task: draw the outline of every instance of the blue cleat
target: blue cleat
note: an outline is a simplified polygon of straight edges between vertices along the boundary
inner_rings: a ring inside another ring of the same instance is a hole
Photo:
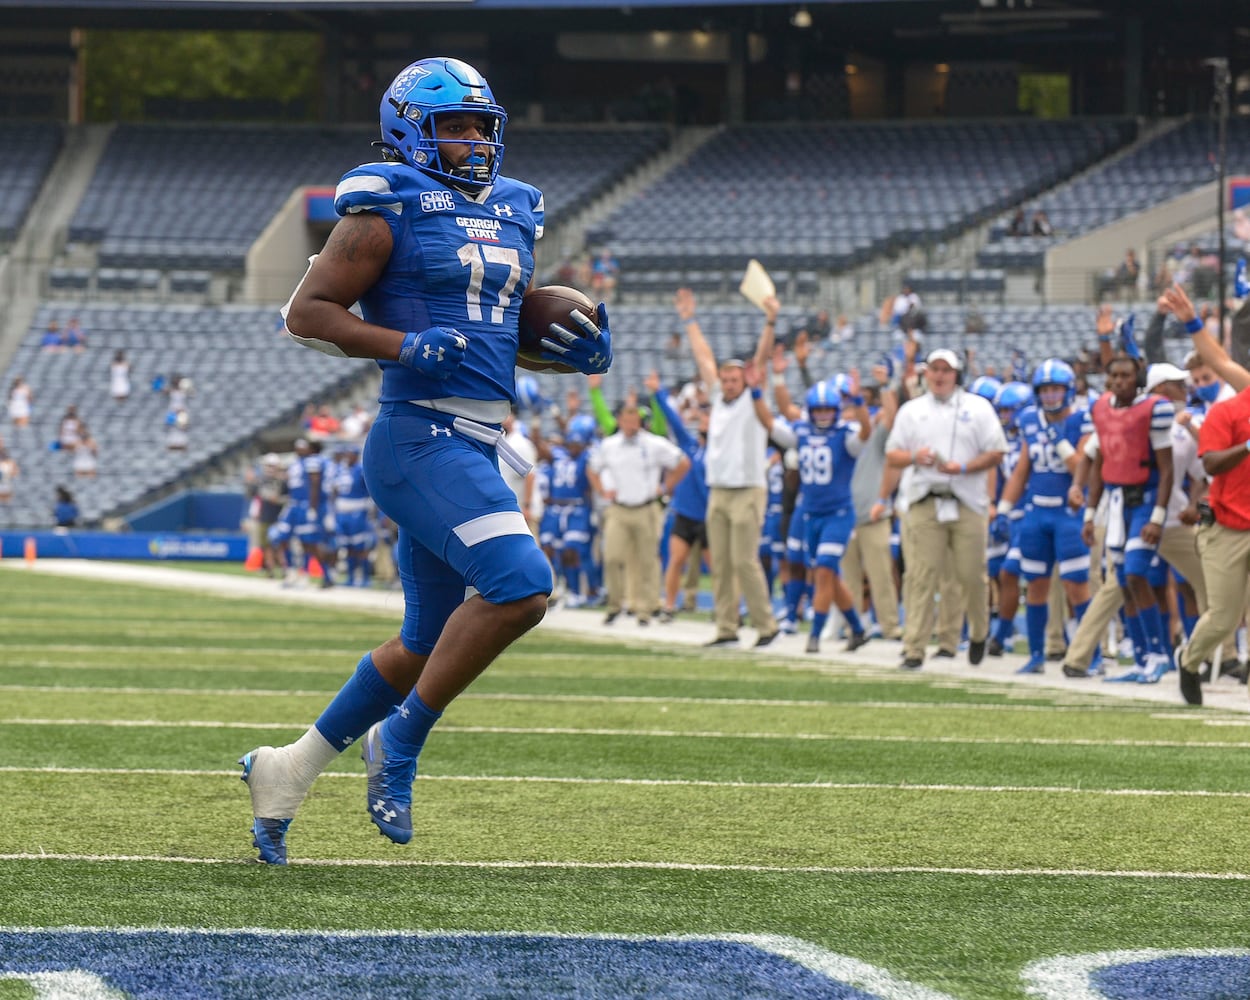
[[[1108,675],[1104,677],[1104,682],[1109,683],[1145,683],[1146,674],[1142,669],[1134,667],[1120,674],[1113,676]]]
[[[254,817],[252,828],[253,845],[259,852],[258,861],[265,864],[278,865],[287,865],[286,834],[292,821],[291,818],[278,819],[258,817]],[[255,750],[244,755],[238,762],[243,768],[241,780],[248,784],[255,761]]]
[[[386,747],[382,735],[382,723],[375,723],[361,740],[362,756],[366,766],[369,817],[383,835],[396,844],[407,844],[412,838],[411,805],[411,792],[416,773],[416,759],[403,756]]]
[[[253,846],[259,850],[258,861],[265,864],[276,865],[287,865],[287,855],[286,834],[292,819],[277,819],[255,818],[252,826]]]
[[[1158,683],[1163,676],[1175,668],[1171,657],[1165,654],[1153,654],[1148,657],[1140,683],[1151,684]]]
[[[1027,662],[1015,672],[1017,675],[1036,674],[1043,674],[1046,660],[1044,654],[1032,654]]]

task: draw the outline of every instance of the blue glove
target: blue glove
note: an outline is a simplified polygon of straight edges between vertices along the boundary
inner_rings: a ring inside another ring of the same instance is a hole
[[[468,339],[454,328],[433,327],[421,332],[407,332],[398,357],[400,363],[429,378],[443,380],[451,376],[464,360]]]
[[[1007,514],[997,514],[992,520],[990,526],[990,535],[993,540],[1000,543],[1007,543],[1010,538],[1010,526]]]
[[[550,324],[549,335],[539,340],[543,350],[542,357],[546,360],[567,365],[584,374],[601,374],[607,372],[611,365],[613,356],[606,304],[600,303],[597,309],[595,323],[575,309],[570,316],[583,332],[579,334],[558,324]]]
[[[1126,355],[1138,361],[1142,360],[1143,356],[1140,348],[1135,339],[1135,314],[1131,313],[1126,317],[1117,323],[1117,327],[1122,347]]]

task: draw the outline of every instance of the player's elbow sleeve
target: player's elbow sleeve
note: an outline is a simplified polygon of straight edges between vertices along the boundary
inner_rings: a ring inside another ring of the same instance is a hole
[[[302,346],[330,356],[344,358],[349,356],[337,345],[323,339],[300,336],[284,324],[285,333],[297,343]]]

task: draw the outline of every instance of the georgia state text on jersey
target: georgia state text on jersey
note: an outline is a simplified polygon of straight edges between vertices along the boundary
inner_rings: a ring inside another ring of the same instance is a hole
[[[401,331],[423,330],[433,326],[453,327],[468,339],[465,361],[445,380],[430,379],[397,362],[378,361],[383,373],[380,401],[431,400],[452,397],[485,400],[515,400],[514,385],[520,303],[534,270],[532,243],[543,235],[544,204],[541,192],[528,184],[501,176],[476,199],[404,164],[370,163],[346,173],[336,189],[335,208],[342,215],[367,211],[379,212],[390,226],[394,246],[386,270],[360,301],[365,321]]]

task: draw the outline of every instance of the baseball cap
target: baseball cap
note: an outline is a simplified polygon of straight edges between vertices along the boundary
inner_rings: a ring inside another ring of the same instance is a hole
[[[1187,380],[1187,373],[1175,365],[1168,363],[1157,363],[1149,365],[1146,375],[1145,387],[1148,392],[1165,382],[1178,381],[1183,382]]]
[[[934,350],[929,353],[926,359],[926,365],[931,365],[939,361],[943,361],[956,371],[962,371],[963,367],[962,359],[952,350],[944,348],[940,348]]]

